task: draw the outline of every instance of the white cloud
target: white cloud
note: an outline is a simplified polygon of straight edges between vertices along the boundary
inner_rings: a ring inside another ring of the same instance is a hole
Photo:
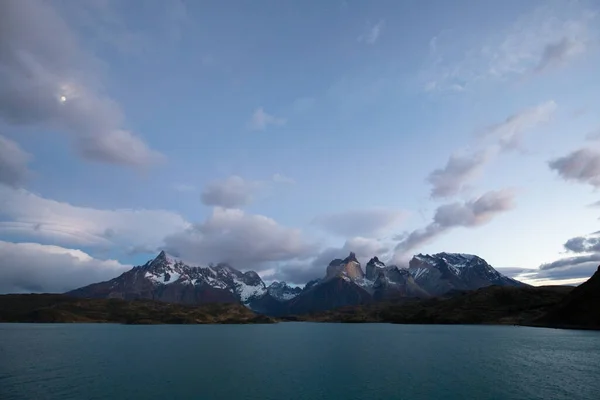
[[[477,178],[481,175],[486,164],[491,160],[492,154],[488,151],[480,151],[469,154],[455,154],[451,155],[444,168],[432,171],[426,180],[432,185],[431,197],[435,198],[440,198],[454,196],[464,189],[467,183]]]
[[[357,236],[370,237],[383,235],[399,225],[407,215],[405,211],[382,208],[373,208],[371,209],[351,210],[330,214],[322,215],[315,218],[313,222],[320,227],[333,234],[345,237],[353,237]]]
[[[0,136],[0,184],[4,184],[15,188],[21,186],[31,174],[28,168],[28,163],[32,158],[31,154],[26,152],[15,142],[1,135]]]
[[[205,205],[212,206],[216,206],[226,208],[238,208],[249,204],[253,199],[254,194],[262,187],[262,182],[256,181],[246,180],[238,176],[233,175],[224,180],[211,182],[204,188],[201,195],[202,201]]]
[[[270,126],[282,126],[287,122],[285,118],[276,117],[264,111],[263,107],[259,107],[259,108],[255,110],[250,121],[248,125],[250,129],[255,130],[264,130]]]
[[[428,176],[426,181],[432,185],[431,198],[444,198],[456,195],[467,188],[468,184],[482,175],[485,167],[497,157],[501,150],[509,151],[519,148],[526,134],[538,126],[549,121],[558,107],[554,101],[548,101],[533,107],[524,109],[510,116],[503,121],[489,126],[479,133],[481,140],[476,150],[464,151],[451,155],[443,168],[439,168],[433,171]]]
[[[430,65],[423,73],[424,86],[426,90],[447,91],[457,87],[468,88],[488,81],[514,79],[567,64],[591,48],[588,44],[598,39],[599,35],[598,13],[585,8],[584,2],[550,2],[518,17],[516,21],[498,33],[475,36],[476,44],[470,47],[464,46],[461,40],[449,31],[435,37],[429,42],[430,58]]]
[[[142,166],[162,161],[164,157],[147,146],[142,139],[124,128],[124,117],[120,106],[104,92],[97,73],[96,60],[84,52],[73,33],[61,17],[48,2],[36,0],[6,0],[0,2],[0,24],[2,31],[0,38],[0,48],[4,49],[0,57],[0,116],[9,124],[20,125],[41,126],[69,134],[78,153],[86,159],[109,163],[134,166]]]
[[[419,247],[431,242],[441,235],[446,233],[452,229],[459,227],[472,228],[483,225],[489,222],[498,215],[514,208],[514,201],[515,193],[507,189],[496,191],[490,191],[477,198],[464,202],[457,202],[445,204],[438,207],[435,212],[432,222],[428,224],[425,228],[416,230],[407,235],[396,245],[394,257],[394,262],[398,263],[402,263],[406,262],[406,257],[414,250]]]
[[[66,203],[44,198],[22,189],[16,190],[0,187],[0,235],[17,235],[69,246],[107,246],[111,247],[130,246],[143,246],[160,247],[164,236],[185,229],[191,225],[178,214],[166,210],[124,209],[110,210],[76,206]]]
[[[518,148],[521,144],[524,134],[538,125],[548,122],[557,110],[557,104],[553,101],[548,101],[535,107],[522,110],[517,113],[510,116],[503,122],[490,126],[481,133],[483,137],[491,138],[498,141],[501,148],[505,150],[512,150]]]
[[[290,184],[294,184],[296,183],[294,179],[286,176],[282,174],[278,173],[277,173],[272,176],[272,181],[275,183]]]
[[[380,37],[382,33],[385,26],[385,20],[381,20],[377,23],[369,26],[366,31],[357,38],[358,42],[363,42],[372,45],[376,43]]]
[[[303,259],[315,254],[318,250],[316,245],[307,240],[299,229],[290,228],[280,225],[273,219],[260,215],[247,214],[238,209],[227,209],[216,207],[209,218],[201,223],[166,237],[165,242],[167,251],[188,260],[199,263],[220,262],[227,262],[238,268],[256,267],[261,268],[266,268],[265,263],[298,259]]]
[[[590,185],[600,189],[600,152],[590,148],[582,148],[567,155],[550,161],[549,168],[555,171],[564,179],[568,181],[573,181]]]
[[[60,293],[93,283],[111,279],[128,270],[132,266],[122,264],[115,260],[98,260],[79,250],[34,243],[15,243],[0,241],[0,258],[2,262],[0,269],[0,293],[56,292]]]

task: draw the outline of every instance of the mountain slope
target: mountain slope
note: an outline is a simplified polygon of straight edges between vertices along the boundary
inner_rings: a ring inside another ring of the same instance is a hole
[[[93,298],[117,298],[129,300],[136,299],[147,299],[173,303],[192,304],[219,303],[240,303],[248,304],[267,293],[266,286],[258,275],[252,271],[243,273],[225,264],[206,267],[192,267],[173,257],[169,256],[163,251],[154,259],[142,266],[136,267],[111,280],[94,284],[68,292],[70,296]]]
[[[538,322],[555,326],[600,329],[600,266],[591,278],[574,289],[570,293],[566,298],[545,316],[541,318]]]
[[[520,282],[502,275],[481,258],[474,255],[451,253],[439,253],[432,255],[426,255],[420,254],[413,257],[409,264],[409,271],[419,286],[433,296],[441,295],[451,290],[473,290],[492,285],[503,286],[528,286]]]
[[[528,325],[561,302],[573,288],[556,286],[542,287],[489,286],[472,291],[454,292],[450,295],[425,300],[409,299],[401,299],[393,301],[386,301],[363,305],[346,307],[308,316],[299,317],[300,320],[327,322],[385,322],[407,324],[491,324]]]

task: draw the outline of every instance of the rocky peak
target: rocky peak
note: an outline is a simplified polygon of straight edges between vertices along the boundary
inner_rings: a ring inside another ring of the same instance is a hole
[[[353,261],[358,263],[358,261],[354,252],[350,252],[349,256],[344,259],[343,263],[348,263]]]
[[[271,296],[280,301],[284,301],[289,300],[295,297],[303,291],[300,287],[293,287],[289,286],[286,282],[279,282],[275,281],[269,285],[267,289],[268,292]]]
[[[385,268],[385,264],[378,259],[378,257],[374,257],[369,260],[369,261],[366,266],[366,278],[369,280],[374,281],[377,277],[382,269]]]

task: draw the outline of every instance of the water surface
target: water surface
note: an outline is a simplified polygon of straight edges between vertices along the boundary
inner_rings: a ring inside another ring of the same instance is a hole
[[[513,327],[473,326],[421,326],[378,324],[342,324],[282,323],[273,325],[183,325],[132,326],[105,324],[0,324],[0,396],[3,400],[16,399],[359,399],[479,399],[526,400],[531,399],[598,400],[600,391],[600,332]]]

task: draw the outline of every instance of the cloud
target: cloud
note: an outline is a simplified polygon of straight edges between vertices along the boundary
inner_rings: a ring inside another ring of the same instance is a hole
[[[590,132],[586,135],[586,140],[591,141],[596,141],[600,140],[600,128],[597,129]]]
[[[93,283],[110,279],[128,270],[132,266],[120,264],[117,260],[98,260],[79,250],[34,243],[15,243],[0,241],[0,258],[2,262],[0,269],[0,293],[56,292],[60,293]]]
[[[7,0],[0,2],[0,24],[2,31],[0,38],[0,46],[3,50],[0,56],[0,115],[8,124],[35,126],[69,134],[76,150],[83,158],[94,161],[132,166],[143,166],[162,161],[165,157],[148,147],[141,138],[124,128],[124,116],[118,104],[105,94],[97,72],[97,62],[80,47],[73,33],[61,17],[47,2],[36,0]]]
[[[540,265],[539,270],[549,270],[553,269],[569,267],[590,263],[595,263],[597,266],[600,262],[600,253],[595,253],[593,254],[576,256],[560,259],[553,262]]]
[[[452,196],[457,194],[464,189],[466,184],[481,175],[485,166],[491,160],[491,153],[487,151],[484,150],[462,155],[456,154],[450,156],[445,167],[441,169],[437,169],[431,172],[427,179],[432,186],[431,196],[434,198],[440,198]]]
[[[282,174],[278,173],[277,173],[272,176],[272,181],[275,183],[290,184],[294,184],[296,183],[294,179],[286,176]]]
[[[406,212],[398,210],[382,208],[371,208],[373,209],[352,210],[319,216],[314,219],[313,223],[332,234],[347,237],[359,236],[370,237],[382,235],[398,225],[407,216]]]
[[[55,244],[74,246],[107,246],[111,247],[128,246],[145,246],[160,247],[165,236],[185,229],[191,225],[178,214],[166,210],[122,209],[109,210],[75,206],[67,203],[44,198],[22,189],[17,190],[0,187],[0,234],[5,236],[14,235],[21,237],[34,238]]]
[[[514,80],[558,66],[564,66],[581,55],[590,48],[587,44],[597,40],[599,36],[598,12],[593,9],[587,9],[584,2],[548,2],[519,16],[515,21],[499,31],[495,30],[487,34],[483,31],[471,36],[474,40],[465,41],[458,37],[458,31],[445,31],[443,35],[437,35],[429,45],[430,58],[429,65],[421,74],[425,89],[429,91],[445,92],[457,87],[468,90],[472,87],[492,82]]]
[[[260,215],[247,214],[238,209],[226,209],[217,207],[209,217],[203,222],[174,234],[169,235],[165,239],[166,250],[187,260],[199,263],[226,262],[237,268],[246,268],[251,267],[266,268],[268,263],[304,259],[313,255],[318,251],[318,247],[306,239],[298,229],[290,228],[280,225],[273,219]]]
[[[255,130],[264,130],[270,126],[281,126],[286,124],[286,119],[274,116],[265,112],[263,108],[259,107],[253,114],[251,119],[248,125],[250,129]]]
[[[382,33],[385,26],[385,21],[381,19],[378,23],[369,26],[366,31],[357,38],[358,41],[371,45],[375,44],[378,40]]]
[[[584,253],[595,252],[600,253],[600,237],[596,236],[590,236],[588,237],[576,237],[570,239],[563,245],[566,250],[575,253]]]
[[[586,48],[585,43],[581,40],[563,37],[560,41],[548,44],[544,49],[539,63],[535,70],[537,73],[542,72],[552,67],[563,65],[569,60],[582,53],[585,52]]]
[[[182,183],[177,183],[179,184],[174,184],[173,187],[176,191],[181,192],[193,192],[197,190],[197,188],[193,185]]]
[[[552,160],[548,164],[550,169],[556,171],[565,181],[573,181],[590,185],[597,188],[600,188],[600,152],[589,148],[582,148],[562,157]]]
[[[487,127],[480,135],[486,138],[491,138],[498,141],[501,148],[505,150],[512,150],[519,147],[526,131],[532,129],[538,125],[549,121],[557,109],[557,104],[553,101],[548,101],[535,107],[525,109],[508,117],[505,121]]]
[[[32,155],[26,152],[15,142],[1,135],[0,136],[0,184],[4,184],[16,188],[21,186],[26,180],[31,173],[28,168],[28,162],[32,159]]]
[[[238,208],[248,204],[252,201],[254,193],[262,187],[262,182],[245,180],[243,178],[234,175],[224,180],[211,182],[203,190],[201,196],[203,204],[210,206],[216,206],[226,208]]]
[[[423,245],[432,241],[441,235],[456,227],[475,227],[486,224],[499,214],[505,212],[514,208],[514,198],[515,194],[512,190],[506,190],[492,191],[488,192],[476,199],[465,202],[458,202],[442,205],[437,208],[431,223],[424,228],[412,232],[396,245],[394,257],[394,262],[404,262],[407,255],[413,250]]]

